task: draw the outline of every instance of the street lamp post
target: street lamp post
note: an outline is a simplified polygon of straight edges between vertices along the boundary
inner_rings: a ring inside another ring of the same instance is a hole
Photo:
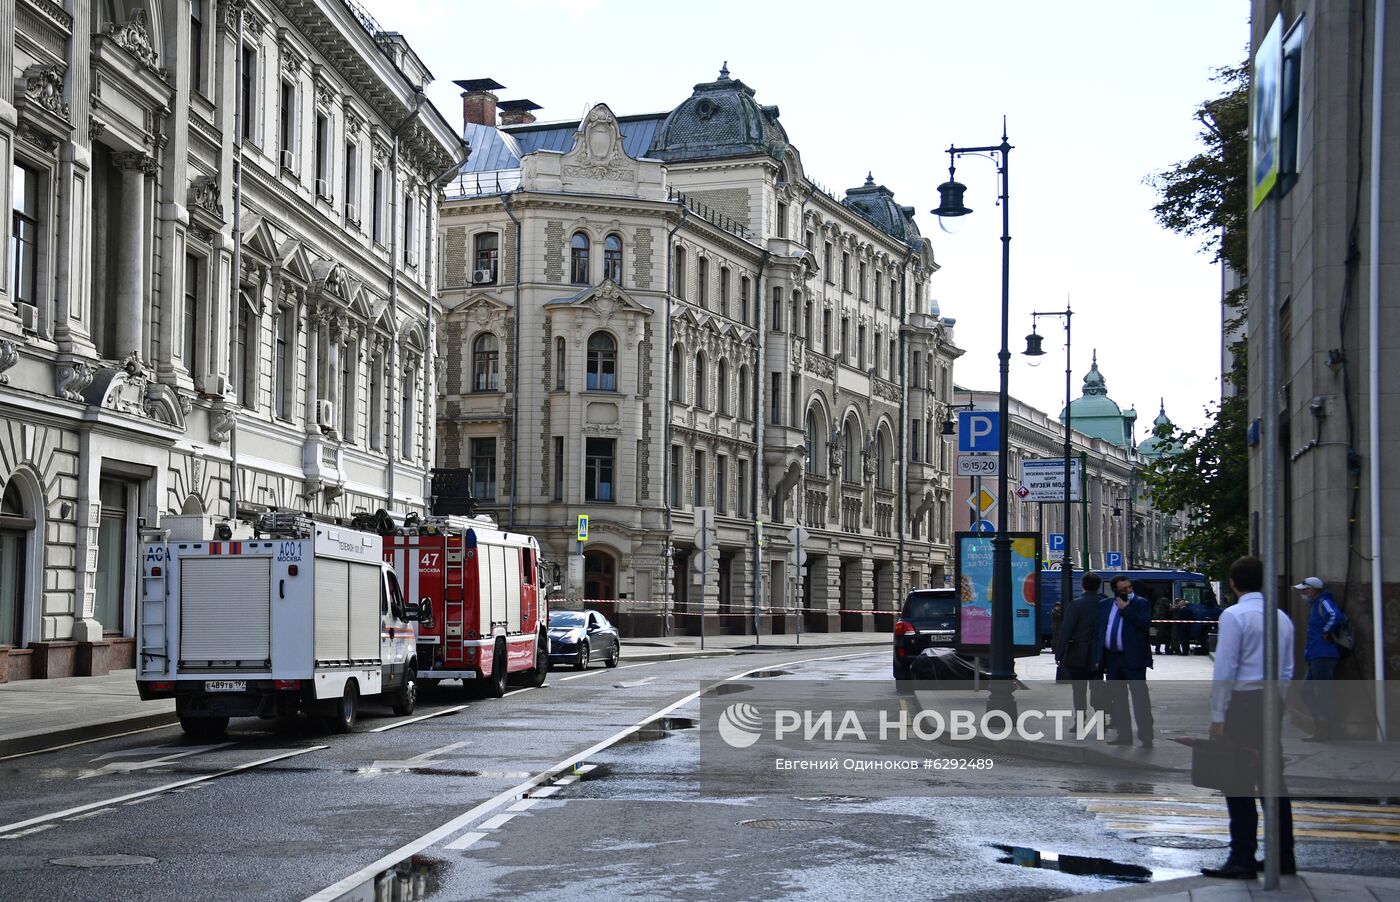
[[[1014,669],[1011,549],[1008,491],[1009,430],[1009,369],[1010,355],[1008,338],[1009,320],[1009,153],[1012,148],[1008,141],[1004,119],[1001,144],[975,147],[949,146],[950,174],[948,182],[939,186],[940,204],[932,213],[940,217],[961,217],[973,212],[962,203],[966,186],[955,180],[955,161],[964,154],[999,155],[998,171],[1001,177],[1000,204],[1002,208],[1002,270],[1000,370],[999,396],[998,497],[1000,504],[998,531],[993,541],[994,559],[992,605],[991,666],[988,709],[1002,711],[1014,716],[1016,709],[1013,693]]]
[[[1036,333],[1036,323],[1040,317],[1063,317],[1066,333],[1065,403],[1064,416],[1064,469],[1063,500],[1064,512],[1063,555],[1061,559],[1061,603],[1067,607],[1073,592],[1071,541],[1073,520],[1071,480],[1072,393],[1071,342],[1072,311],[1068,303],[1064,311],[1032,312],[1033,330],[1027,337],[1027,347],[1024,354],[1031,357],[1043,356],[1045,352],[1041,348],[1042,337]],[[1083,537],[1087,543],[1087,534]]]

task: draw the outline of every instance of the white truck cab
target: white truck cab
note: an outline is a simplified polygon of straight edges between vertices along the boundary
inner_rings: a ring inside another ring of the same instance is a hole
[[[174,698],[183,728],[191,735],[205,737],[221,735],[232,716],[270,717],[303,712],[321,719],[335,732],[347,732],[354,725],[361,696],[384,696],[398,714],[410,714],[416,703],[416,605],[406,603],[393,569],[383,563],[382,540],[377,535],[282,513],[266,516],[257,524],[217,522],[205,517],[168,517],[143,543],[138,617],[137,682],[142,698]]]

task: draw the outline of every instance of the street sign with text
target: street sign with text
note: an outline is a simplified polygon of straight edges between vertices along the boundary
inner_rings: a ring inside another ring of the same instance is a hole
[[[1064,476],[1065,468],[1063,459],[1022,460],[1020,485],[1015,491],[1018,497],[1027,502],[1060,502],[1064,500]],[[1071,484],[1070,501],[1079,501],[1079,461],[1071,457]]]
[[[990,455],[968,455],[957,456],[957,476],[993,477],[999,475],[998,457]]]

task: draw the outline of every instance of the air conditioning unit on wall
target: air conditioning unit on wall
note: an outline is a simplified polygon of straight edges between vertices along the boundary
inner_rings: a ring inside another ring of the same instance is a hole
[[[316,403],[316,409],[317,423],[321,426],[323,430],[328,430],[334,428],[334,407],[331,401],[327,400],[318,400]]]
[[[37,333],[39,319],[37,306],[20,302],[18,305],[18,313],[22,329],[26,332]]]
[[[473,271],[472,280],[472,284],[477,285],[494,283],[496,279],[495,269],[479,269]]]
[[[282,169],[288,171],[295,172],[295,168],[296,158],[294,152],[290,150],[281,150],[279,156],[279,161]]]

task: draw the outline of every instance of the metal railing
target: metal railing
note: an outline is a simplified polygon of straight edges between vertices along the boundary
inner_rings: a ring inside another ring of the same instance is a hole
[[[521,183],[521,171],[516,170],[496,170],[480,172],[463,172],[443,189],[447,198],[459,198],[489,196],[505,194],[517,190]]]
[[[697,216],[717,227],[746,240],[753,240],[756,236],[750,229],[735,221],[727,215],[713,209],[704,203],[689,197],[676,189],[668,187],[668,199],[681,203]]]

